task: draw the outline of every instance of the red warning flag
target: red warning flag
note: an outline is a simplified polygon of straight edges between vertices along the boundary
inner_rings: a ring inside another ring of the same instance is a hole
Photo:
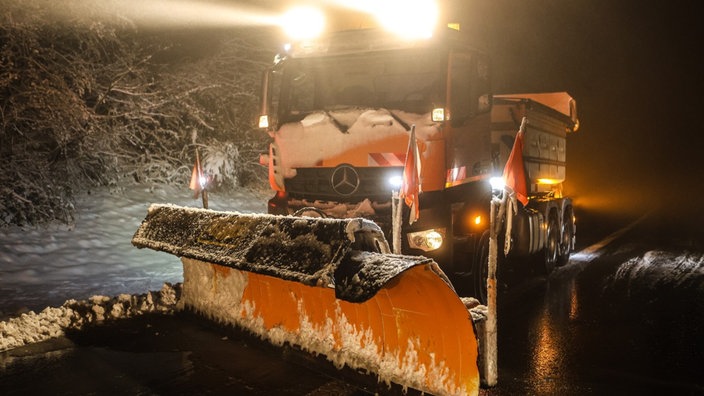
[[[200,162],[198,150],[196,150],[196,158],[191,177],[189,188],[195,192],[194,199],[197,198],[201,191],[203,190],[204,186],[205,177],[204,176],[203,169]]]
[[[512,149],[505,166],[503,174],[506,187],[515,192],[517,198],[524,206],[528,205],[526,175],[523,157],[524,138],[526,118],[523,118],[520,128],[516,136]]]
[[[405,202],[411,209],[409,220],[409,224],[413,224],[419,217],[419,195],[421,192],[420,176],[421,172],[421,164],[419,152],[415,134],[415,124],[411,128],[408,148],[406,156],[403,174],[403,183],[401,187],[399,197],[406,200]]]

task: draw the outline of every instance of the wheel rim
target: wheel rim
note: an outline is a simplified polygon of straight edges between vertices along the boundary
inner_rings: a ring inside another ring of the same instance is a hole
[[[568,217],[567,213],[563,225],[561,245],[561,254],[566,255],[570,253],[572,245],[572,240],[574,234],[572,224]]]
[[[555,268],[558,259],[560,242],[560,237],[558,233],[556,221],[555,221],[554,217],[549,221],[548,228],[546,245],[545,266],[546,272],[549,273]]]
[[[560,235],[560,239],[559,254],[557,264],[559,266],[565,265],[569,261],[569,257],[572,250],[575,232],[574,229],[573,218],[571,209],[567,209],[564,215]]]

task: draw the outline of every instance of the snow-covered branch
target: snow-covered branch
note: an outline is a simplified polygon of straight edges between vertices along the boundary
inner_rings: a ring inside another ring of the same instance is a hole
[[[93,21],[87,16],[72,16],[57,24],[45,6],[46,0],[6,0],[0,15],[0,154],[4,161],[0,169],[0,224],[33,224],[52,219],[69,220],[72,196],[84,186],[119,183],[124,181],[188,183],[195,135],[210,160],[204,163],[206,170],[217,177],[214,187],[227,188],[264,178],[256,160],[258,153],[266,150],[264,134],[252,133],[256,116],[260,75],[273,55],[262,48],[271,48],[269,33],[251,28],[239,30],[233,40],[233,32],[141,33],[134,25],[121,19]]]

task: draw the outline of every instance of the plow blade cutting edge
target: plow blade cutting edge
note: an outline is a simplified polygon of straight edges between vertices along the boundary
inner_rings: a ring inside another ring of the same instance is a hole
[[[184,269],[182,305],[214,320],[243,328],[276,345],[289,344],[310,353],[323,355],[338,368],[345,366],[376,375],[379,380],[437,395],[477,395],[480,383],[477,362],[478,345],[470,314],[436,263],[428,258],[387,254],[388,248],[379,228],[373,223],[362,219],[336,219],[244,214],[179,207],[171,205],[153,205],[131,241],[136,246],[171,253],[182,258]]]

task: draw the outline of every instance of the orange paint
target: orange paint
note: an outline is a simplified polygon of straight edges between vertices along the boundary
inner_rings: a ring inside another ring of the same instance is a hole
[[[217,265],[213,265],[210,267],[212,267],[216,274],[224,278],[226,278],[230,275],[231,269],[230,267],[223,266]]]
[[[454,393],[459,387],[469,394],[478,394],[479,376],[477,365],[477,344],[473,325],[468,312],[456,294],[426,265],[419,265],[403,272],[385,286],[372,298],[362,303],[353,303],[336,299],[333,288],[307,286],[300,283],[248,272],[248,284],[244,291],[243,302],[249,301],[255,304],[254,317],[261,317],[267,330],[276,328],[283,329],[297,336],[303,329],[301,319],[306,318],[314,331],[332,333],[315,335],[320,338],[333,340],[332,354],[340,352],[345,338],[349,343],[350,338],[340,324],[345,319],[357,333],[369,331],[372,335],[371,340],[364,341],[359,336],[353,349],[365,347],[365,343],[373,342],[378,353],[386,359],[390,356],[401,356],[390,366],[399,369],[410,368],[404,358],[411,347],[417,355],[417,364],[425,367],[427,373],[420,386],[421,390],[436,394]],[[448,378],[441,381],[433,377],[433,370],[440,370],[443,364]],[[328,321],[329,317],[333,319],[332,327]]]

